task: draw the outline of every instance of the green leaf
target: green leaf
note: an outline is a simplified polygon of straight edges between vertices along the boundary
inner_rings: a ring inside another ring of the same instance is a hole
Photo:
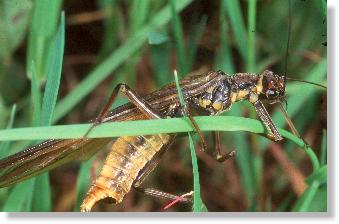
[[[64,13],[62,13],[59,27],[55,39],[53,48],[50,52],[52,56],[50,62],[49,71],[48,73],[46,86],[43,98],[42,107],[42,112],[41,125],[48,125],[52,124],[52,120],[56,103],[61,77],[62,66],[64,50],[65,26],[65,19]]]
[[[31,93],[32,111],[33,116],[32,119],[32,125],[34,126],[38,126],[40,125],[41,113],[41,93],[38,85],[38,81],[36,77],[36,72],[35,65],[34,61],[32,61],[31,66],[31,76],[32,74],[31,83]]]
[[[228,13],[228,17],[235,36],[235,40],[240,54],[245,62],[247,62],[247,38],[245,25],[243,19],[244,17],[241,12],[240,5],[239,1],[231,0],[223,0],[225,6]]]
[[[294,211],[301,212],[326,212],[327,210],[327,184],[325,187],[319,188],[319,182],[315,181],[305,190],[305,191],[301,197],[299,198],[294,207],[292,210]]]
[[[178,68],[180,74],[187,74],[189,71],[187,60],[187,56],[184,41],[183,33],[182,28],[182,24],[180,18],[178,14],[178,10],[176,10],[176,3],[174,0],[170,0],[171,11],[172,15],[172,24],[174,35],[177,60],[179,65]]]
[[[93,162],[93,159],[87,161],[81,165],[78,175],[77,179],[76,188],[76,202],[75,206],[74,211],[80,211],[80,207],[90,185],[91,181],[90,175]]]
[[[30,70],[32,61],[34,61],[36,66],[36,71],[37,79],[39,83],[43,80],[45,80],[48,72],[49,58],[48,52],[53,44],[53,38],[58,27],[59,16],[61,11],[62,0],[44,1],[46,0],[35,0],[33,7],[33,12],[28,40],[27,72],[29,79],[31,76]]]
[[[197,158],[195,150],[196,150],[194,144],[191,133],[189,131],[188,133],[189,141],[191,156],[193,171],[194,182],[193,184],[194,190],[193,211],[196,212],[206,211],[207,209],[205,205],[203,203],[201,198],[200,189],[199,172],[198,167]],[[179,84],[178,77],[176,71],[174,72],[175,82],[176,86],[181,106],[184,107],[186,106],[184,98]],[[187,117],[185,115],[185,119],[189,121]]]
[[[41,114],[40,124],[47,126],[51,124],[58,93],[60,83],[62,66],[64,46],[65,28],[65,18],[64,13],[62,13],[58,30],[54,39],[54,45],[50,52],[49,71],[47,78],[47,81],[44,93],[42,105]],[[36,178],[34,199],[33,200],[33,209],[36,211],[51,211],[52,207],[51,198],[51,191],[49,181],[49,177],[48,173],[46,173],[41,175]]]
[[[29,211],[31,210],[31,202],[33,193],[32,189],[34,189],[34,183],[35,183],[34,179],[30,179],[28,180],[20,183],[14,186],[3,207],[2,211],[7,212]]]
[[[0,159],[5,157],[8,156],[9,149],[10,143],[9,141],[5,141],[0,143]],[[11,129],[13,126],[16,110],[16,104],[14,104],[12,108],[9,120],[7,124],[6,129]]]

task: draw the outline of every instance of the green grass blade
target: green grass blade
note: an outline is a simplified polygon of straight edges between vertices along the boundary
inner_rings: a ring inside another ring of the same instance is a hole
[[[194,183],[193,184],[194,190],[193,211],[196,212],[207,211],[206,207],[203,203],[201,198],[200,189],[199,172],[198,167],[197,158],[195,150],[196,150],[194,144],[191,133],[189,131],[188,133],[190,150],[191,154],[191,158],[192,162]],[[174,74],[176,86],[181,106],[185,108],[186,104],[180,87],[177,74],[175,70]],[[188,120],[186,116],[185,115],[185,119]]]
[[[170,82],[171,82],[170,76],[168,75],[172,72],[170,72],[169,63],[170,54],[169,49],[168,36],[165,34],[157,32],[150,32],[149,42],[151,41],[155,44],[151,44],[151,62],[154,74],[155,74],[154,78],[155,80],[156,86],[163,86]]]
[[[119,10],[117,6],[117,1],[113,0],[99,0],[97,2],[99,10],[102,10],[105,14],[109,15],[104,18],[102,22],[103,30],[103,38],[101,42],[102,43],[98,55],[98,61],[101,61],[101,59],[107,57],[113,50],[117,45],[119,41],[120,36],[122,28],[120,27],[125,25],[122,22],[120,17],[118,16],[118,12]]]
[[[58,30],[56,34],[54,42],[54,47],[50,50],[51,58],[49,65],[49,72],[47,77],[47,81],[44,93],[41,112],[40,124],[47,126],[51,124],[58,93],[60,83],[62,66],[64,46],[65,28],[65,22],[64,13],[62,13]],[[33,199],[33,209],[36,211],[51,211],[52,207],[51,198],[51,192],[48,173],[46,173],[41,175],[36,178],[34,198]]]
[[[231,26],[235,36],[235,41],[237,45],[239,52],[246,63],[244,64],[247,64],[247,38],[245,25],[243,19],[244,18],[241,12],[240,5],[239,1],[233,0],[223,0],[225,6],[228,13],[228,17],[231,24]]]
[[[256,66],[255,55],[255,44],[256,24],[256,0],[249,0],[248,3],[248,27],[247,34],[248,32],[247,60],[246,72],[253,72],[253,73],[257,72]]]
[[[319,183],[317,182],[313,182],[305,191],[301,197],[298,201],[293,209],[293,211],[303,212],[307,212],[308,210],[309,206],[314,198],[319,187]]]
[[[115,51],[105,60],[100,64],[70,93],[57,104],[55,113],[54,122],[58,120],[65,115],[78,103],[95,88],[101,82],[107,77],[119,66],[128,58],[134,53],[140,49],[143,44],[147,41],[149,32],[150,32],[163,26],[171,19],[170,6],[168,5],[155,15],[150,22],[142,27],[132,36],[120,47]],[[180,11],[188,5],[192,0],[182,0],[180,1],[176,0],[176,10]]]
[[[218,53],[215,63],[215,67],[224,71],[225,73],[232,74],[235,72],[235,67],[233,62],[233,58],[231,52],[228,34],[228,25],[226,21],[226,17],[227,13],[226,12],[225,1],[221,1],[220,13],[219,17],[220,23],[220,35],[221,47],[217,53]]]
[[[175,45],[177,60],[178,65],[179,63],[178,69],[180,74],[187,74],[189,71],[187,58],[186,49],[185,47],[183,34],[182,25],[180,18],[176,9],[176,4],[174,0],[170,0],[170,3],[172,15],[172,27],[174,34]]]
[[[30,30],[29,34],[29,38],[27,64],[27,74],[30,78],[31,76],[30,70],[32,61],[36,62],[37,75],[37,79],[39,83],[47,77],[45,77],[48,72],[48,62],[49,58],[45,56],[52,41],[56,31],[58,27],[59,16],[61,10],[62,0],[47,1],[41,0],[35,0],[33,7],[33,13],[32,17]]]
[[[197,27],[198,28],[195,28],[191,34],[190,40],[188,46],[188,57],[185,59],[188,61],[187,64],[188,70],[191,71],[193,66],[195,57],[199,44],[200,41],[205,30],[207,21],[207,16],[203,16],[200,21]]]
[[[1,142],[0,145],[0,159],[3,158],[4,158],[9,155],[9,150],[10,142],[8,141],[4,142]],[[11,111],[8,123],[7,124],[6,129],[11,129],[13,126],[14,121],[15,117],[16,109],[16,104],[14,104]]]
[[[42,111],[41,124],[48,125],[52,124],[52,119],[56,103],[61,77],[62,66],[64,50],[65,26],[65,19],[64,13],[62,13],[59,27],[55,38],[53,50],[50,52],[53,57],[51,57],[47,83],[46,84],[42,105]]]
[[[32,126],[40,126],[41,112],[41,93],[39,87],[37,78],[36,73],[35,65],[34,61],[32,61],[31,66],[31,91],[32,113]]]
[[[74,209],[74,211],[80,211],[80,207],[82,203],[82,201],[85,197],[90,185],[91,179],[91,175],[90,175],[93,162],[93,159],[90,160],[82,164],[80,168],[77,180],[76,187],[76,201]]]
[[[186,119],[180,118],[167,118],[169,119],[146,120],[142,120],[118,122],[112,122],[104,123],[92,130],[87,137],[94,138],[129,136],[146,135],[160,133],[190,132],[194,131]],[[91,125],[92,124],[76,124],[74,125],[59,125],[43,127],[35,127],[17,128],[6,130],[0,130],[0,141],[25,140],[59,139],[82,138]],[[265,129],[261,122],[257,120],[248,118],[232,116],[196,116],[195,119],[202,131],[242,131],[251,132],[257,134],[261,134],[265,133]],[[294,141],[297,145],[304,146],[303,141],[299,139],[293,135],[287,134],[288,132],[283,129],[279,128],[283,132],[282,135]],[[139,126],[143,126],[142,130]]]
[[[4,205],[2,209],[2,211],[6,212],[31,211],[32,197],[29,195],[32,195],[32,189],[34,189],[34,185],[35,181],[34,179],[30,179],[28,180],[20,183],[14,186]]]
[[[188,132],[189,143],[191,156],[193,171],[193,175],[194,179],[193,182],[194,192],[193,207],[193,211],[196,212],[207,212],[208,210],[206,206],[204,204],[201,198],[200,188],[199,171],[198,167],[197,158],[195,150],[195,148],[192,136],[190,132]]]
[[[131,6],[131,10],[129,14],[130,16],[129,22],[130,21],[129,29],[129,33],[131,34],[135,33],[138,29],[144,25],[147,20],[149,12],[150,4],[151,1],[149,0],[146,0],[142,1],[132,1]]]

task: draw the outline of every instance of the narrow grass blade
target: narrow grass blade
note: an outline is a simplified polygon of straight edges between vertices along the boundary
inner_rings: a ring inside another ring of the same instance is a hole
[[[58,103],[56,109],[55,113],[54,122],[58,120],[65,115],[78,103],[87,95],[102,81],[107,77],[119,66],[129,57],[134,53],[141,48],[141,47],[147,40],[149,32],[163,26],[171,19],[170,7],[171,6],[167,5],[150,20],[150,22],[142,27],[132,36],[120,47],[115,51],[105,60],[94,69],[74,90]],[[180,11],[188,5],[193,0],[176,0],[176,10]]]
[[[48,78],[44,94],[42,105],[42,111],[41,124],[46,125],[51,125],[58,93],[61,77],[62,66],[64,50],[65,26],[65,18],[64,13],[62,13],[59,27],[55,38],[53,50],[50,52],[53,57],[51,57],[50,65],[48,74]]]
[[[97,0],[98,8],[104,13],[108,15],[104,18],[102,22],[103,30],[103,38],[101,42],[101,45],[100,50],[98,54],[98,61],[100,61],[112,52],[117,45],[121,36],[123,23],[122,23],[121,19],[118,15],[118,9],[117,4],[118,2],[114,0],[99,0],[98,2]]]
[[[191,156],[193,170],[194,184],[193,182],[194,190],[193,211],[198,212],[207,211],[206,207],[203,203],[201,198],[200,189],[199,172],[198,167],[197,158],[195,150],[196,150],[194,144],[191,133],[189,131],[188,133]],[[176,72],[175,70],[174,74],[176,86],[181,106],[185,108],[185,101],[179,84],[178,77]]]
[[[309,207],[317,192],[319,187],[319,183],[317,182],[312,182],[312,183],[306,190],[299,200],[297,202],[294,208],[293,207],[293,211],[304,212],[305,212],[309,211]]]
[[[228,17],[231,24],[231,26],[235,36],[235,41],[237,45],[239,52],[243,59],[246,63],[244,64],[247,64],[247,44],[248,46],[247,39],[246,30],[244,22],[242,18],[244,18],[241,12],[240,5],[239,1],[231,0],[232,1],[227,0],[223,0],[225,6],[228,13]]]
[[[14,186],[4,205],[4,206],[1,211],[8,212],[16,212],[20,211],[22,212],[27,211],[31,211],[32,197],[28,195],[32,195],[32,189],[34,189],[34,185],[35,181],[34,179],[30,179],[28,180],[20,183]]]
[[[325,165],[317,170],[310,176],[307,178],[306,182],[307,182],[309,186],[303,194],[298,200],[295,205],[293,209],[293,211],[298,211],[302,212],[309,211],[326,211],[327,209],[327,199],[326,201],[327,195],[327,166]]]
[[[47,126],[51,124],[58,93],[60,83],[62,66],[64,46],[65,26],[65,22],[64,13],[62,13],[59,27],[54,40],[54,46],[49,53],[51,55],[49,63],[49,74],[48,72],[46,87],[44,93],[41,112],[40,124]],[[51,198],[51,192],[48,173],[46,173],[41,175],[36,178],[34,198],[33,199],[33,209],[36,211],[51,211],[52,207]]]
[[[248,3],[248,26],[247,30],[248,36],[247,57],[247,67],[246,71],[251,73],[252,71],[253,73],[257,72],[256,66],[255,55],[256,54],[255,49],[255,45],[256,25],[256,0],[249,0]]]
[[[180,18],[176,9],[176,4],[174,0],[170,0],[171,11],[172,15],[172,27],[174,34],[177,61],[179,66],[179,73],[182,74],[187,74],[189,71],[187,59],[187,56],[185,47],[183,34],[182,25]]]
[[[224,71],[225,73],[232,74],[235,72],[232,54],[231,53],[229,37],[228,30],[228,25],[226,21],[226,17],[227,13],[226,12],[225,1],[221,1],[220,13],[219,17],[220,25],[220,44],[221,46],[218,52],[215,63],[215,67]]]
[[[33,60],[31,64],[30,63],[31,69],[30,67],[31,75],[31,96],[32,112],[31,110],[32,116],[32,126],[40,126],[41,112],[41,95],[37,78],[36,73],[35,64]]]
[[[153,70],[155,76],[154,77],[156,84],[157,87],[163,86],[171,81],[170,75],[169,62],[170,55],[169,48],[168,35],[165,33],[154,31],[152,31],[149,36],[149,41],[151,53],[151,62]]]
[[[93,163],[93,159],[90,160],[82,164],[79,171],[76,186],[76,201],[74,209],[74,211],[80,211],[80,207],[90,185],[91,180],[90,176],[91,178],[90,172],[91,174],[91,168]]]
[[[35,0],[33,6],[33,12],[30,29],[29,36],[28,52],[27,63],[27,74],[30,78],[31,76],[30,70],[32,61],[36,62],[37,75],[37,79],[39,83],[47,77],[45,77],[48,72],[48,62],[49,58],[45,55],[50,45],[53,41],[53,37],[58,27],[58,22],[62,4],[62,0],[47,1],[41,0]]]
[[[192,69],[196,53],[197,50],[203,34],[206,28],[207,16],[203,16],[200,21],[196,28],[195,28],[191,34],[190,39],[188,46],[188,56],[186,60],[187,60],[188,71],[191,71]]]
[[[147,20],[149,14],[149,10],[151,1],[149,0],[145,0],[143,1],[133,1],[132,0],[130,14],[129,12],[130,17],[129,22],[130,20],[129,32],[130,34],[135,33],[138,29],[144,25]]]
[[[1,142],[0,145],[0,159],[5,157],[8,156],[9,152],[9,150],[10,142],[8,141],[4,142]],[[6,129],[11,129],[13,126],[14,121],[15,117],[16,109],[16,105],[14,104],[11,111],[9,120],[7,124]]]

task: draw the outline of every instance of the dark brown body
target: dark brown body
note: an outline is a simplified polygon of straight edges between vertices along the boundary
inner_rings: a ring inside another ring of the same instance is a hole
[[[263,99],[276,101],[283,97],[285,92],[285,79],[268,71],[260,75],[244,73],[239,73],[229,76],[220,71],[201,75],[190,76],[180,81],[180,85],[186,102],[192,112],[215,115],[229,109],[234,101],[249,100],[257,109],[259,116],[275,139],[280,141],[280,136],[265,109],[259,100]],[[149,136],[121,137],[116,140],[111,149],[100,174],[91,187],[81,207],[81,211],[89,211],[96,202],[109,196],[115,203],[120,203],[124,196],[137,181],[142,181],[154,167],[151,163],[153,159],[162,155],[174,139],[174,135],[160,134]],[[50,140],[8,157],[0,161],[0,187],[4,187],[21,181],[76,159],[88,159],[104,145],[112,140],[108,138],[102,139],[84,139],[56,140]],[[148,103],[150,107],[164,118],[183,116],[183,111],[180,106],[177,91],[175,84],[170,84],[142,98]],[[128,103],[109,112],[101,122],[106,122],[149,119],[143,112],[132,103]]]

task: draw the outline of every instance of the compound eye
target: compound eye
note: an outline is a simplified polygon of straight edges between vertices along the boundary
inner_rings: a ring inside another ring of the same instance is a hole
[[[267,95],[269,98],[273,98],[279,95],[278,94],[276,91],[271,90],[267,90]]]

